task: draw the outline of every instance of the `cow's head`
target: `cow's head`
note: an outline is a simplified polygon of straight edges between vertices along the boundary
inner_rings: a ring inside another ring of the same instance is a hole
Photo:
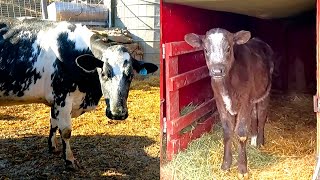
[[[209,30],[205,35],[199,35],[192,33],[186,34],[184,38],[186,42],[190,45],[194,47],[203,47],[206,61],[209,71],[210,76],[215,79],[221,79],[226,76],[231,68],[234,61],[234,57],[233,48],[236,43],[238,45],[246,43],[249,40],[251,36],[250,32],[246,31],[240,31],[236,33],[232,33],[226,30],[218,28]]]
[[[97,37],[93,36],[91,39],[91,46],[92,52],[94,56],[90,55],[83,55],[77,58],[76,62],[78,66],[89,73],[97,70],[99,75],[102,92],[104,96],[107,106],[106,111],[106,115],[109,119],[118,120],[123,120],[128,117],[127,100],[130,84],[132,80],[134,74],[133,70],[136,70],[138,72],[142,71],[148,73],[155,72],[158,68],[156,65],[137,60],[131,57],[129,53],[125,47],[121,45],[108,46]]]

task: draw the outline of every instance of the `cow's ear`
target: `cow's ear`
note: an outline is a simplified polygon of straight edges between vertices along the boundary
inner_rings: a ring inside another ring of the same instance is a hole
[[[188,35],[187,33],[184,37],[184,40],[191,46],[197,48],[201,46],[202,44],[202,36],[196,35],[198,34],[190,33]]]
[[[103,66],[103,61],[100,60],[91,55],[87,54],[85,54],[76,58],[76,64],[82,69],[86,72],[93,72],[97,69],[95,68],[102,68]]]
[[[249,31],[245,31],[241,30],[234,34],[234,42],[239,45],[242,44],[246,43],[251,37],[251,33]]]
[[[139,61],[133,58],[132,57],[132,61],[133,69],[140,74],[145,75],[151,73],[152,73],[158,70],[158,66],[155,65],[155,64],[142,61]]]

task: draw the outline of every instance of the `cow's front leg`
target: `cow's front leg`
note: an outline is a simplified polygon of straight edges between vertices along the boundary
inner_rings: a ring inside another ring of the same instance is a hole
[[[238,151],[239,149],[238,156],[238,161],[239,179],[248,179],[247,161],[247,157],[246,146],[247,140],[243,140],[245,141],[240,141],[239,144]]]
[[[56,105],[54,110],[56,117],[59,130],[62,141],[63,153],[63,157],[65,161],[66,165],[66,168],[69,169],[74,170],[72,169],[77,169],[80,167],[78,163],[74,157],[71,149],[70,142],[71,134],[72,130],[71,117],[71,108],[72,107],[68,108],[68,104],[67,102],[66,105],[63,107],[57,106]],[[71,104],[69,105],[70,107],[71,105]]]
[[[239,150],[238,159],[238,164],[239,178],[243,179],[247,179],[248,177],[247,161],[246,146],[249,130],[248,130],[251,124],[251,115],[254,105],[247,103],[249,104],[243,105],[242,105],[238,114],[236,121],[235,133],[237,136],[239,141],[239,145],[238,150]]]
[[[223,164],[222,162],[221,169],[224,170],[229,170],[231,166],[232,162],[232,139],[234,126],[235,116],[233,116],[227,112],[222,110],[218,113],[220,113],[220,117],[223,129],[223,137],[224,149]]]
[[[50,131],[49,135],[48,142],[49,153],[57,153],[58,151],[57,147],[58,141],[56,137],[56,133],[58,128],[57,119],[52,117],[52,110],[51,108],[50,123]]]

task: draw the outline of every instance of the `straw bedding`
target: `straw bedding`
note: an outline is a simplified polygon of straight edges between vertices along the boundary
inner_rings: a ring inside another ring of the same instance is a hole
[[[248,145],[248,159],[250,179],[311,179],[315,165],[316,135],[316,118],[313,112],[313,105],[312,96],[304,95],[288,95],[284,96],[273,96],[270,108],[270,112],[268,121],[266,125],[266,145],[258,150]],[[223,152],[222,129],[219,124],[214,127],[211,133],[207,133],[200,138],[190,143],[188,149],[179,153],[172,161],[162,166],[161,170],[162,176],[166,179],[182,179],[186,180],[215,179],[236,179],[238,171],[236,163],[237,156],[236,143],[234,143],[233,154],[233,164],[230,171],[224,172],[220,170]]]
[[[85,114],[77,118],[73,119],[73,128],[71,140],[71,146],[75,156],[78,160],[83,168],[78,171],[74,172],[65,171],[61,153],[57,155],[48,154],[47,139],[49,132],[49,107],[40,104],[0,107],[0,179],[112,179],[159,179],[159,148],[160,144],[159,137],[159,77],[151,76],[147,78],[136,78],[131,85],[131,89],[128,100],[129,116],[127,120],[123,121],[112,121],[107,119],[105,115],[105,102],[102,100],[96,110]],[[58,148],[62,148],[61,141]]]

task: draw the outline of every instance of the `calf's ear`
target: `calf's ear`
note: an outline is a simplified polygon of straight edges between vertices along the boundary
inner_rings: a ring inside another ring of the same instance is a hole
[[[145,62],[143,61],[139,61],[133,58],[132,59],[132,65],[134,70],[140,74],[145,75],[151,73],[152,73],[158,70],[158,66],[152,63]]]
[[[245,31],[241,30],[234,34],[234,38],[233,38],[235,43],[239,45],[242,44],[246,43],[251,37],[251,33],[249,31]]]
[[[199,47],[202,45],[202,37],[198,35],[193,33],[189,33],[190,34],[186,34],[184,37],[184,39],[190,46],[198,48]]]
[[[103,66],[103,61],[100,60],[91,55],[87,54],[85,54],[76,58],[76,62],[77,66],[78,66],[86,72],[93,72],[97,69],[95,68],[102,68]]]

